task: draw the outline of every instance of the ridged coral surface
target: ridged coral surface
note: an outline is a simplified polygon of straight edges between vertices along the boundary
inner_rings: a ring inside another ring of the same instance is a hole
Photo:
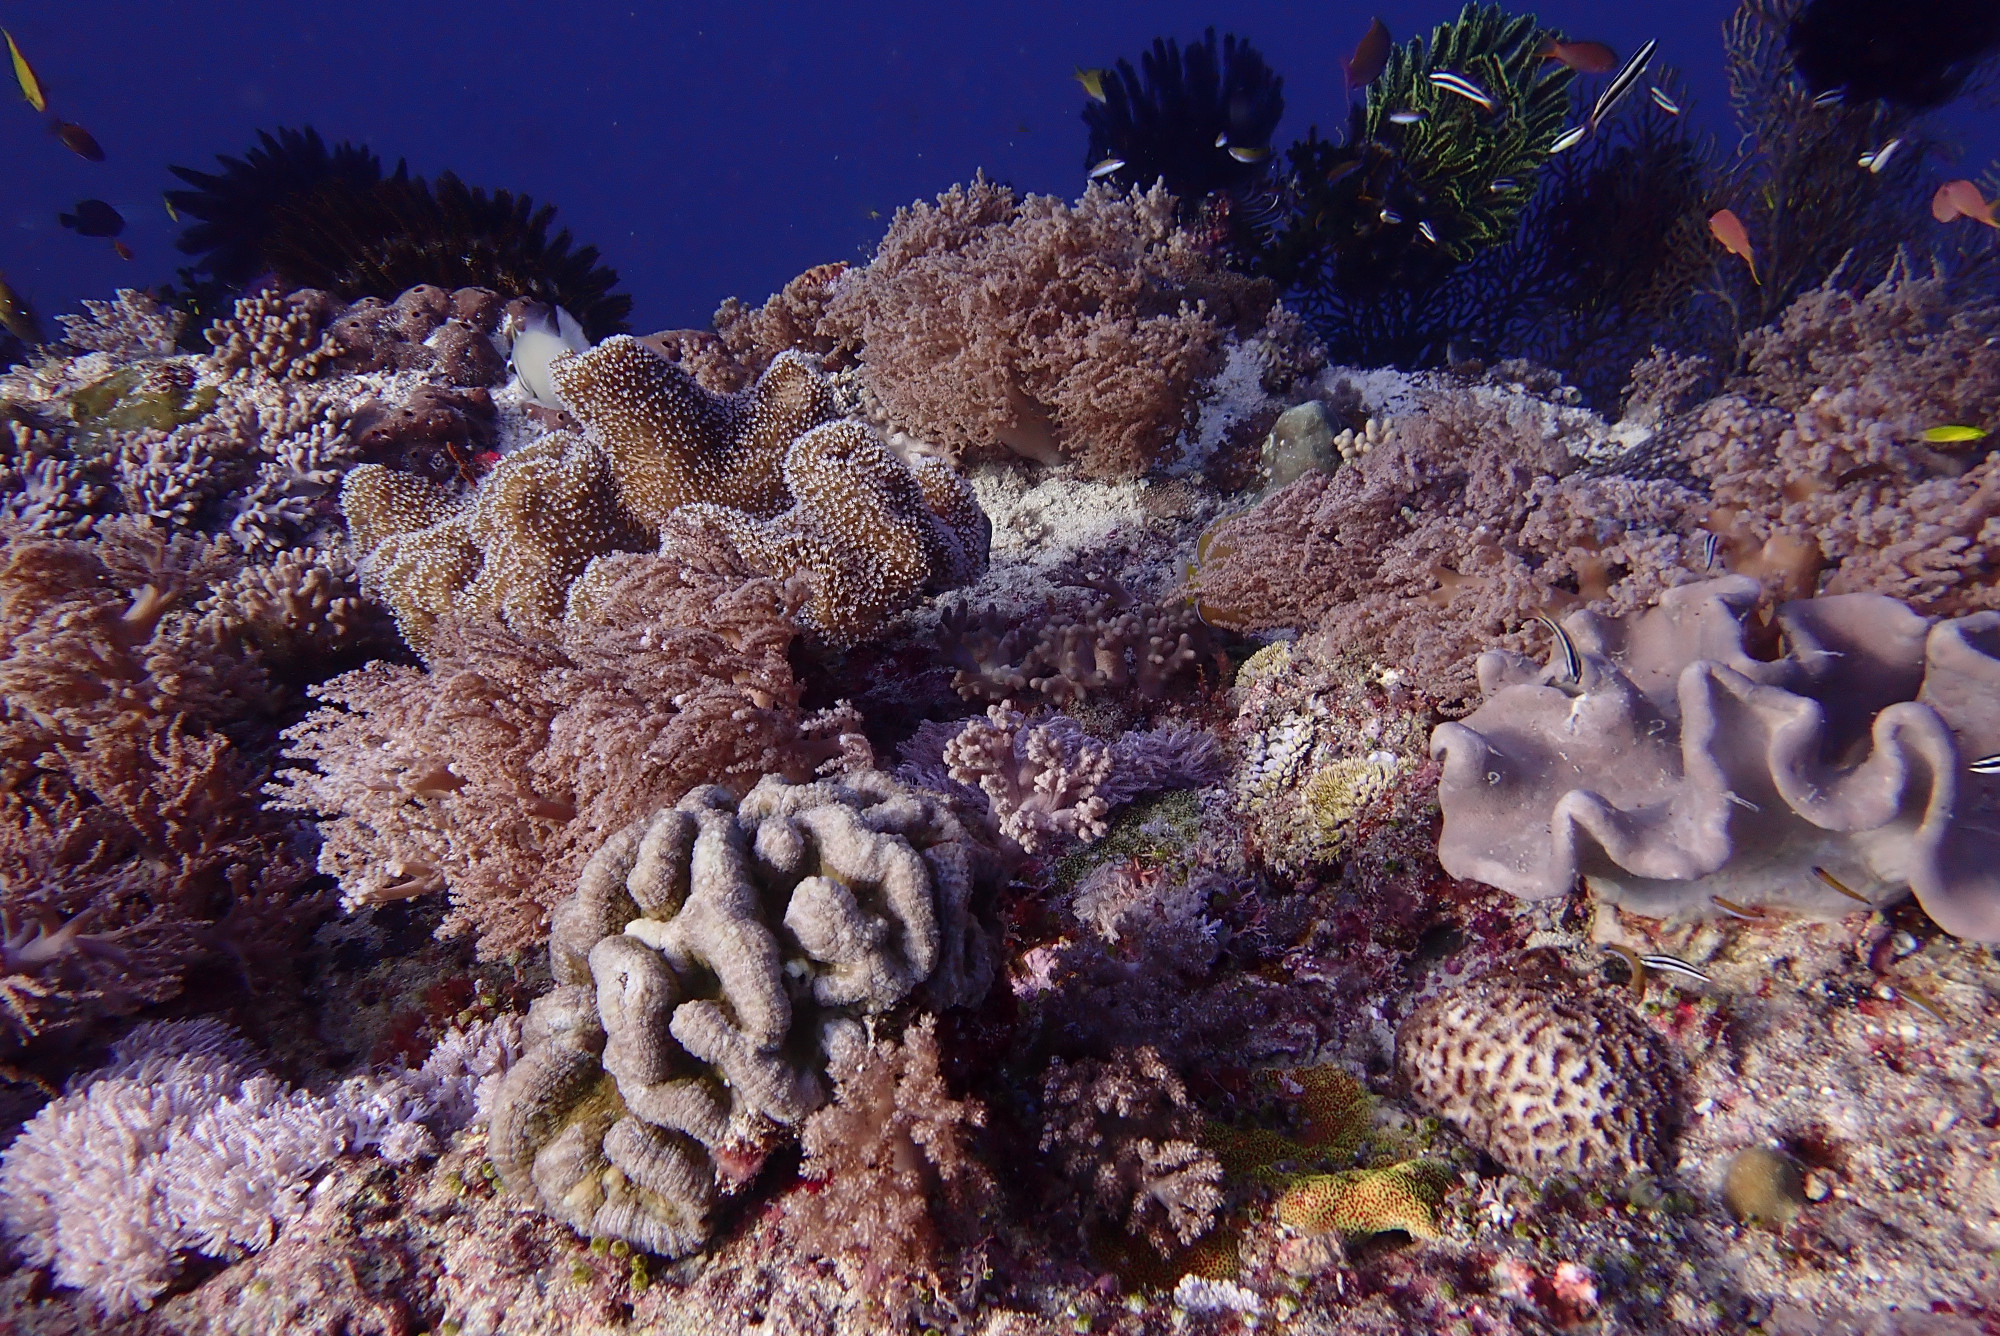
[[[1504,977],[1491,977],[1440,994],[1419,1006],[1397,1029],[1396,1072],[1419,1106],[1458,1125],[1471,1142],[1515,1173],[1539,1179],[1562,1172],[1586,1179],[1615,1179],[1664,1164],[1668,1139],[1680,1116],[1676,1073],[1665,1044],[1628,1008],[1604,994]]]

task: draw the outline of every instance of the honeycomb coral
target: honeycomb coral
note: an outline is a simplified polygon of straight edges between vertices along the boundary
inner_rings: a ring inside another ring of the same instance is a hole
[[[766,777],[739,803],[713,785],[613,835],[585,867],[576,892],[554,913],[550,960],[557,987],[531,1009],[528,1052],[496,1096],[490,1152],[506,1185],[585,1234],[614,1237],[671,1257],[700,1247],[717,1181],[712,1153],[729,1143],[768,1136],[771,1124],[796,1125],[827,1100],[823,1073],[833,1056],[863,1042],[859,1018],[884,1013],[916,995],[937,1008],[977,1002],[990,984],[995,963],[978,904],[994,887],[997,871],[942,802],[871,770],[801,786]]]
[[[1781,604],[1774,617],[1787,652],[1773,659],[1755,653],[1760,584],[1739,575],[1670,590],[1645,615],[1614,620],[1579,611],[1564,623],[1581,656],[1581,679],[1501,650],[1479,656],[1482,705],[1464,720],[1438,726],[1430,746],[1442,763],[1440,860],[1447,871],[1535,899],[1566,894],[1581,874],[1597,894],[1652,916],[1716,913],[1712,897],[1838,916],[1854,906],[1812,874],[1816,866],[1861,889],[1907,885],[1937,924],[1960,937],[2000,941],[2000,777],[1973,771],[1971,762],[2000,750],[2000,612],[1932,623],[1886,595],[1845,594]]]
[[[1619,1178],[1659,1164],[1677,1117],[1677,1074],[1665,1045],[1635,1014],[1613,998],[1564,985],[1491,976],[1428,999],[1403,1022],[1397,1033],[1397,1071],[1419,1106],[1458,1125],[1468,1139],[1509,1170],[1538,1179],[1561,1172],[1587,1179]]]

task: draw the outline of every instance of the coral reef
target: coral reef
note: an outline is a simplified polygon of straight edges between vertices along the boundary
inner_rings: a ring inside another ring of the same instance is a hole
[[[1565,631],[1581,657],[1581,676],[1572,678],[1558,653],[1546,668],[1501,650],[1481,655],[1482,704],[1464,720],[1439,725],[1431,744],[1442,765],[1440,859],[1448,870],[1533,898],[1567,894],[1581,875],[1597,895],[1655,915],[1721,913],[1716,900],[1818,913],[1845,913],[1852,899],[1822,879],[1826,873],[1881,900],[1884,888],[1906,882],[1932,919],[1948,931],[1981,940],[2000,939],[2000,885],[1994,881],[1996,783],[1969,763],[2000,749],[2000,612],[1931,624],[1894,599],[1872,594],[1835,595],[1778,605],[1774,623],[1787,648],[1778,658],[1759,658],[1749,643],[1760,586],[1745,575],[1671,589],[1645,615],[1613,622],[1583,611],[1566,618]]]
[[[1173,445],[1195,416],[1198,390],[1223,365],[1225,335],[1255,333],[1273,307],[1270,288],[1221,269],[1174,226],[1175,202],[1161,189],[1127,195],[1095,185],[1073,206],[1046,195],[1017,198],[1009,188],[980,180],[900,211],[869,266],[842,277],[820,328],[828,336],[860,344],[859,377],[899,427],[949,450],[991,458],[1011,453],[1049,463],[1073,458],[1095,477],[1127,476],[1169,462]]]
[[[220,173],[173,166],[173,173],[195,189],[167,192],[172,206],[195,220],[176,242],[181,251],[200,258],[194,271],[183,271],[183,302],[198,309],[214,302],[213,288],[241,288],[263,273],[276,273],[284,286],[322,289],[347,300],[370,297],[388,301],[421,284],[449,290],[476,286],[565,308],[597,339],[622,331],[632,299],[612,292],[618,276],[599,263],[595,247],[576,249],[567,229],[548,235],[557,210],[509,192],[471,188],[447,170],[433,183],[410,177],[404,164],[385,177],[378,157],[364,145],[341,144],[331,150],[309,126],[302,131],[259,132],[259,143],[240,159],[218,154]]]
[[[1171,38],[1156,38],[1137,70],[1125,59],[1100,75],[1103,98],[1087,101],[1081,117],[1090,131],[1086,168],[1115,159],[1121,164],[1107,173],[1092,172],[1093,179],[1107,179],[1121,188],[1150,188],[1156,181],[1191,210],[1211,193],[1245,188],[1262,175],[1273,135],[1283,113],[1282,81],[1248,42],[1230,33],[1218,47],[1213,27],[1184,50]]]
[[[722,789],[707,786],[613,836],[585,866],[577,891],[555,912],[550,953],[557,988],[531,1008],[529,1051],[496,1097],[492,1154],[506,1184],[586,1235],[615,1237],[671,1257],[701,1246],[717,1181],[711,1159],[774,1124],[795,1125],[827,1100],[822,1068],[844,1069],[854,1086],[839,1126],[866,1121],[887,1055],[869,1053],[857,1017],[884,1014],[915,994],[935,1008],[978,1002],[995,967],[982,915],[993,875],[989,861],[944,805],[873,771],[805,786],[765,779],[738,804]],[[949,1181],[965,1171],[940,1126],[930,1159]],[[928,1084],[920,1038],[890,1082]],[[967,1112],[932,1111],[946,1126],[965,1121]],[[890,1118],[876,1135],[909,1135]]]
[[[428,667],[374,663],[313,688],[323,706],[288,732],[292,758],[311,766],[279,772],[276,805],[320,818],[320,869],[337,878],[349,904],[378,903],[449,888],[453,905],[448,931],[476,930],[483,950],[495,956],[539,944],[548,908],[567,895],[602,837],[704,783],[733,782],[746,788],[766,772],[804,777],[836,751],[812,740],[786,654],[795,634],[792,598],[771,580],[717,580],[653,556],[629,554],[600,561],[577,617],[564,621],[558,640],[529,639],[487,623],[445,623],[427,643]]]
[[[1404,1019],[1396,1034],[1396,1071],[1420,1106],[1458,1125],[1472,1142],[1515,1173],[1538,1178],[1561,1172],[1584,1179],[1615,1179],[1665,1163],[1668,1140],[1681,1115],[1674,1062],[1659,1039],[1630,1010],[1609,997],[1555,981],[1492,976],[1429,998]]]
[[[554,386],[587,434],[552,433],[504,457],[468,498],[458,498],[439,483],[374,464],[353,469],[342,486],[341,504],[373,587],[394,608],[406,640],[427,651],[440,617],[493,617],[518,632],[548,635],[562,620],[575,584],[595,559],[658,545],[708,566],[721,562],[755,573],[802,577],[811,594],[799,617],[836,645],[860,640],[927,590],[962,584],[983,570],[990,531],[964,480],[935,459],[905,464],[859,422],[828,422],[833,404],[825,379],[799,353],[781,353],[749,391],[712,395],[683,368],[623,335],[552,366]]]
[[[1213,1153],[1199,1144],[1199,1121],[1181,1081],[1150,1046],[1068,1064],[1055,1059],[1044,1076],[1041,1149],[1056,1156],[1068,1185],[1090,1188],[1083,1209],[1085,1222],[1105,1216],[1165,1256],[1194,1241],[1212,1225],[1222,1202],[1222,1168]]]
[[[312,1177],[338,1156],[372,1149],[394,1164],[438,1153],[437,1134],[449,1134],[483,1111],[485,1097],[518,1048],[518,1021],[447,1036],[421,1068],[355,1076],[325,1097],[297,1090],[261,1071],[254,1052],[224,1024],[211,1020],[146,1023],[115,1046],[108,1065],[72,1080],[69,1091],[42,1109],[0,1158],[0,1231],[30,1265],[50,1267],[57,1283],[86,1290],[108,1316],[149,1307],[172,1280],[184,1251],[232,1259],[270,1246],[280,1228],[303,1213]]]
[[[1351,1170],[1329,1175],[1310,1176],[1285,1192],[1275,1207],[1281,1222],[1304,1231],[1359,1236],[1398,1231],[1420,1240],[1441,1238],[1439,1215],[1444,1191],[1458,1181],[1450,1167],[1433,1161],[1413,1160],[1380,1169]]]

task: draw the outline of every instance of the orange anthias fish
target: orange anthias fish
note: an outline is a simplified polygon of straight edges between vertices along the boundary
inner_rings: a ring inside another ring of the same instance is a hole
[[[1388,60],[1392,44],[1390,32],[1378,17],[1373,20],[1345,67],[1346,81],[1349,90],[1365,87],[1382,73]]]
[[[9,51],[15,76],[25,98],[38,114],[47,111],[47,100],[39,80],[10,33],[0,30],[0,35],[4,35]]]
[[[1587,74],[1606,74],[1618,67],[1618,59],[1614,51],[1605,44],[1590,41],[1564,42],[1551,37],[1545,41],[1538,53],[1543,59],[1560,61],[1574,71]]]
[[[1939,187],[1932,200],[1932,214],[1937,221],[1947,223],[1962,217],[1971,218],[1990,227],[2000,229],[2000,219],[1996,219],[1994,205],[1983,197],[1977,185],[1969,180],[1958,178]]]
[[[1725,208],[1712,215],[1709,222],[1711,232],[1726,250],[1743,258],[1749,267],[1754,282],[1761,286],[1761,280],[1756,271],[1754,251],[1744,224],[1732,210]]]

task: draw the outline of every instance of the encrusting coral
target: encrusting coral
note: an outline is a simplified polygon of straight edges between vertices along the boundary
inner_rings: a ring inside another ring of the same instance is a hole
[[[1309,1176],[1287,1190],[1277,1201],[1276,1212],[1282,1222],[1312,1234],[1331,1231],[1355,1237],[1399,1230],[1421,1240],[1442,1237],[1439,1215],[1444,1191],[1458,1181],[1451,1167],[1435,1161],[1411,1160],[1383,1168],[1340,1171],[1334,1174]]]
[[[2000,941],[2000,838],[1993,834],[2000,780],[1970,767],[2000,749],[2000,612],[1930,623],[1897,600],[1874,594],[1831,595],[1778,605],[1774,622],[1786,648],[1776,658],[1759,655],[1758,581],[1732,576],[1668,591],[1655,610],[1617,621],[1580,611],[1563,623],[1580,656],[1581,677],[1572,678],[1558,651],[1546,667],[1505,651],[1488,651],[1478,662],[1484,701],[1467,718],[1438,726],[1431,747],[1442,763],[1440,858],[1447,870],[1533,899],[1567,894],[1580,875],[1598,895],[1652,916],[1716,914],[1716,900],[1839,915],[1853,906],[1818,870],[1876,901],[1906,882],[1933,921],[1959,936]]]
[[[825,1103],[828,1062],[867,1065],[862,1017],[883,1015],[911,997],[937,1009],[978,1002],[996,964],[982,918],[997,869],[943,803],[869,770],[802,786],[767,777],[740,802],[710,786],[614,834],[585,867],[576,892],[555,912],[549,958],[557,987],[531,1008],[529,1051],[496,1097],[491,1152],[505,1184],[584,1234],[615,1237],[669,1257],[687,1253],[705,1240],[718,1151],[769,1139],[771,1124],[795,1125]]]
[[[1667,1046],[1645,1023],[1612,995],[1566,981],[1490,976],[1431,997],[1404,1019],[1396,1034],[1396,1071],[1418,1105],[1458,1125],[1470,1141],[1513,1172],[1539,1179],[1561,1172],[1583,1179],[1621,1179],[1636,1171],[1660,1169],[1666,1162],[1667,1141],[1679,1121],[1677,1073]]]

